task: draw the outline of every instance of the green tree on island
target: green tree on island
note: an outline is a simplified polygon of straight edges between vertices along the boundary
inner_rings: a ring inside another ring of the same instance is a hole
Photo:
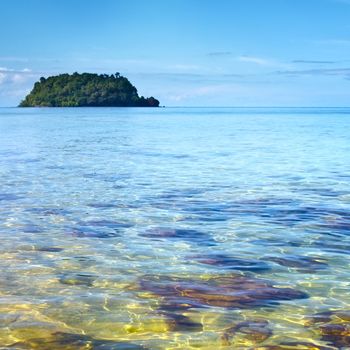
[[[118,73],[110,75],[107,74],[76,73],[72,74],[63,74],[46,78],[41,77],[39,81],[35,83],[32,90],[19,105],[21,107],[159,107],[159,101],[153,97],[146,98],[138,95],[137,89],[131,84],[129,80]]]

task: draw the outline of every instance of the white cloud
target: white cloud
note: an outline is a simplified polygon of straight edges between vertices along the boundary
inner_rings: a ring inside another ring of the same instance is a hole
[[[6,74],[1,72],[1,68],[0,71],[0,85],[4,82],[6,78]]]
[[[42,75],[38,72],[34,72],[30,69],[26,67],[22,69],[15,69],[4,67],[0,67],[0,105],[6,106],[17,105],[22,98],[29,92],[32,87],[33,83]]]
[[[244,56],[240,56],[236,57],[236,60],[240,62],[256,65],[262,67],[269,68],[290,69],[292,68],[289,62],[288,63],[279,61],[280,60],[273,59],[269,59],[255,56],[251,56],[243,55]]]
[[[247,56],[240,56],[236,58],[241,62],[254,63],[263,66],[270,65],[270,61],[264,59],[259,57]]]
[[[14,83],[20,83],[26,81],[28,78],[29,77],[23,74],[15,73],[17,74],[13,74],[11,78]]]
[[[0,70],[1,78],[0,82],[9,81],[18,82],[27,80],[29,78],[33,78],[31,77],[36,76],[38,75],[31,72],[33,71],[28,68],[26,68],[19,70],[17,70],[5,67],[0,67]]]
[[[263,58],[251,56],[240,56],[236,59],[241,62],[253,63],[259,65],[265,66],[269,66],[272,65],[273,62],[269,60]]]
[[[9,69],[5,67],[0,67],[0,72],[13,72],[13,69]]]

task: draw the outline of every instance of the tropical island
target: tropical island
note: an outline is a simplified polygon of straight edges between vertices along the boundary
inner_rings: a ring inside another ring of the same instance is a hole
[[[41,77],[39,81],[35,83],[32,90],[19,105],[19,107],[159,107],[159,101],[153,97],[146,98],[138,95],[136,87],[131,84],[129,80],[118,73],[109,75],[107,74],[77,73],[71,74],[62,74],[46,78]]]

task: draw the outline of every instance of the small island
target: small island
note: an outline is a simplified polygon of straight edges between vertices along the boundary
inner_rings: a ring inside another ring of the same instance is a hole
[[[78,73],[72,74],[62,74],[46,78],[41,77],[39,81],[35,83],[32,90],[19,105],[19,107],[159,107],[159,101],[153,97],[146,98],[138,95],[136,87],[131,84],[129,80],[118,73],[110,75],[106,74]]]

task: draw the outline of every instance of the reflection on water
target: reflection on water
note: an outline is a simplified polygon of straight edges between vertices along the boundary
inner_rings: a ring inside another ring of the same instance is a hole
[[[344,109],[86,109],[0,109],[0,217],[0,347],[6,349],[74,350],[151,349],[350,349],[350,343],[350,214],[350,134],[350,110]]]

